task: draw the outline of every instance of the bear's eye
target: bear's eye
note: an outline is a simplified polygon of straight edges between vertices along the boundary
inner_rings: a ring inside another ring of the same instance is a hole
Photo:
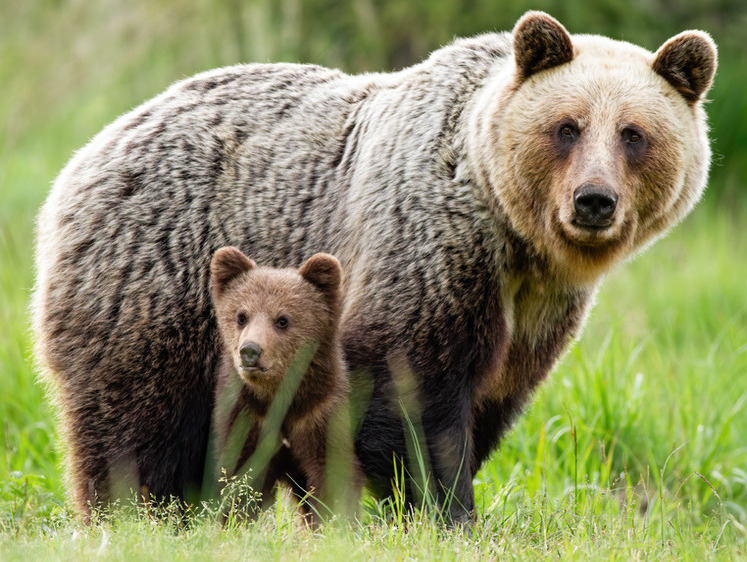
[[[579,129],[576,123],[570,119],[564,119],[556,124],[556,128],[552,134],[552,144],[558,156],[562,158],[567,158],[576,144],[580,135]]]
[[[243,327],[247,322],[247,315],[243,312],[239,312],[236,317],[236,321],[239,327]]]
[[[630,163],[637,164],[643,161],[649,149],[649,142],[643,131],[636,127],[631,126],[623,129],[621,136],[625,152]]]
[[[563,125],[565,126],[561,127],[560,132],[563,137],[572,138],[576,136],[576,132],[575,132],[574,128],[569,125]]]
[[[631,144],[635,144],[639,143],[644,140],[642,134],[638,131],[634,129],[630,128],[623,129],[623,138],[626,143]]]
[[[566,121],[560,123],[557,130],[557,134],[558,140],[561,144],[561,146],[566,146],[565,150],[578,139],[580,133],[578,128],[575,123]]]
[[[289,321],[287,317],[283,316],[281,316],[276,319],[275,323],[276,327],[282,330],[286,329],[289,325]]]

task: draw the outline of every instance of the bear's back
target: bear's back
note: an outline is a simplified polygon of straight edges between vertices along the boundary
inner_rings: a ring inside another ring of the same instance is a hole
[[[397,73],[347,76],[338,71],[303,65],[245,65],[208,72],[176,84],[107,127],[74,157],[59,176],[38,218],[37,281],[33,302],[38,358],[57,387],[69,434],[75,435],[71,470],[78,475],[77,501],[84,506],[89,489],[99,489],[112,459],[146,458],[140,469],[152,494],[181,495],[181,486],[201,473],[218,358],[215,319],[210,308],[207,271],[211,253],[223,245],[238,244],[264,264],[282,266],[298,263],[317,251],[332,251],[358,243],[349,225],[350,186],[357,171],[363,171],[356,189],[394,193],[403,188],[398,179],[411,148],[426,168],[417,189],[434,187],[433,178],[450,172],[432,153],[432,142],[448,148],[467,98],[496,65],[505,61],[509,43],[502,35],[458,42],[437,52],[424,63]],[[396,140],[385,153],[377,152],[394,132]]]

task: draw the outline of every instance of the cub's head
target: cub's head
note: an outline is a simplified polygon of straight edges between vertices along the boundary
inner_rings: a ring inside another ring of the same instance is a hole
[[[528,12],[518,21],[513,32],[513,60],[500,77],[491,81],[480,95],[472,121],[473,153],[481,174],[508,216],[513,228],[546,256],[555,269],[576,282],[593,281],[615,261],[644,246],[682,218],[698,200],[706,184],[710,158],[705,115],[701,106],[716,71],[716,46],[706,33],[688,30],[668,40],[654,54],[626,42],[590,35],[571,35],[554,19],[541,12]]]
[[[258,266],[235,247],[224,247],[215,252],[211,264],[211,289],[213,302],[225,352],[229,354],[233,365],[238,374],[261,395],[271,396],[288,371],[295,356],[305,346],[312,348],[327,343],[335,336],[340,310],[340,287],[342,272],[338,260],[331,255],[319,253],[313,256],[298,269],[277,269]]]

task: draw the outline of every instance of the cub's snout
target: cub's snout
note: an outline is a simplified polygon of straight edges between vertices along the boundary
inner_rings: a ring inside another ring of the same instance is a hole
[[[242,344],[239,350],[242,368],[255,370],[259,368],[259,361],[262,354],[262,349],[260,345],[254,342],[249,342]]]

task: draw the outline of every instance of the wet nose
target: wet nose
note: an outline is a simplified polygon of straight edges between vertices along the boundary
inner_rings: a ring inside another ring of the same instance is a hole
[[[242,345],[239,351],[241,359],[242,366],[246,368],[256,367],[263,349],[257,344],[252,342]]]
[[[615,192],[609,187],[589,183],[581,185],[574,193],[575,217],[576,223],[583,226],[604,227],[611,225],[618,198]]]

